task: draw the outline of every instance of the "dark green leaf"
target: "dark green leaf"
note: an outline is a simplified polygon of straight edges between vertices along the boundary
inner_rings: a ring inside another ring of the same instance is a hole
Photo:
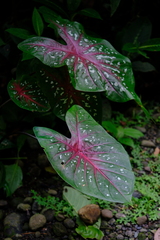
[[[115,125],[110,121],[103,121],[102,124],[103,127],[110,133],[114,136],[116,137],[117,135],[117,129]]]
[[[5,165],[6,179],[7,184],[10,190],[10,194],[13,194],[16,189],[22,185],[22,180],[23,176],[21,168],[16,164],[12,164],[14,165]]]
[[[67,111],[71,106],[75,105],[79,105],[83,107],[85,109],[94,117],[96,121],[101,122],[102,110],[101,101],[99,93],[94,93],[77,91],[72,85],[68,71],[66,67],[58,68],[52,68],[42,64],[37,67],[37,77],[39,80],[39,85],[49,101],[50,104],[55,114],[55,115],[64,120]]]
[[[0,162],[0,188],[4,187],[5,181],[5,169],[4,165]]]
[[[79,6],[81,2],[81,0],[67,0],[67,2],[68,10],[72,12],[76,11]]]
[[[32,21],[34,29],[37,35],[40,36],[42,35],[44,28],[43,20],[42,20],[41,16],[36,8],[34,8],[32,16]]]
[[[111,16],[114,14],[117,9],[119,5],[121,0],[110,0],[111,14]]]
[[[118,139],[118,140],[120,143],[131,147],[134,148],[135,146],[133,139],[125,137],[121,138]]]
[[[134,61],[133,63],[132,61],[132,66],[134,71],[146,72],[155,71],[156,71],[155,67],[151,64],[148,62]]]
[[[94,18],[102,20],[102,19],[99,13],[94,9],[90,8],[85,8],[87,9],[83,9],[76,13],[82,15],[83,15]]]
[[[17,28],[10,28],[6,30],[6,31],[15,36],[22,39],[27,39],[34,36],[35,35],[31,35],[29,31],[25,29]]]
[[[5,45],[4,40],[3,42],[2,38],[0,38],[0,46]]]
[[[136,138],[137,139],[145,135],[143,133],[137,129],[129,128],[124,128],[124,135],[129,136],[133,138]]]
[[[139,47],[140,50],[153,51],[160,51],[160,38],[154,38],[156,39],[151,39],[149,40]]]

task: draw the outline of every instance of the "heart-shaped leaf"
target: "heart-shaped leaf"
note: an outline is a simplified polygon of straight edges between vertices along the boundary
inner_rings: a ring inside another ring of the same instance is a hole
[[[68,138],[53,130],[42,127],[34,127],[34,132],[41,146],[43,147],[50,162],[53,167],[62,178],[72,186],[78,190],[88,195],[114,202],[126,202],[131,200],[134,183],[134,175],[132,171],[128,155],[121,144],[119,143],[112,137],[80,106],[74,105],[68,111],[66,115],[66,122],[71,133],[71,138]]]
[[[57,69],[58,68],[52,68],[47,66],[43,64],[39,64],[37,70],[36,69],[37,75],[38,80],[39,78],[39,85],[44,93],[47,97],[53,110],[54,110],[55,115],[64,120],[65,118],[66,113],[69,108],[74,105],[79,105],[83,107],[85,109],[93,116],[96,121],[101,122],[102,110],[101,101],[99,93],[86,92],[82,92],[77,90],[72,86],[70,78],[66,67],[65,66]]]
[[[51,67],[59,67],[67,65],[73,86],[78,90],[90,92],[106,91],[106,96],[113,101],[127,101],[134,98],[139,104],[140,102],[134,91],[134,79],[132,70],[130,60],[116,51],[112,45],[106,40],[91,37],[84,33],[82,25],[76,22],[72,22],[60,18],[53,20],[50,19],[50,14],[44,18],[49,22],[51,27],[57,30],[58,34],[62,37],[66,44],[62,44],[49,38],[41,37],[33,37],[22,42],[17,46],[23,51],[29,53],[36,57],[45,64]]]
[[[24,76],[19,80],[11,80],[8,84],[8,92],[12,101],[20,107],[28,110],[35,111],[44,112],[49,110],[50,106],[48,102],[48,101],[39,87],[35,81],[35,79],[30,76]]]

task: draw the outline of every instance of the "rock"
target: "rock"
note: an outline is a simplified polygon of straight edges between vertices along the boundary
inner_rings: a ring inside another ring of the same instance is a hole
[[[12,240],[12,238],[4,238],[4,240]]]
[[[134,191],[132,196],[136,198],[141,198],[142,196],[142,194],[138,191]]]
[[[141,227],[140,232],[147,232],[148,230],[144,228],[142,228]]]
[[[22,231],[22,224],[24,221],[24,220],[23,216],[17,213],[14,212],[6,216],[3,223],[4,223],[4,233],[5,237],[11,237],[17,234],[17,233],[21,233]]]
[[[117,212],[115,216],[117,219],[121,218],[125,218],[126,216],[126,215],[120,212],[118,212],[118,214]]]
[[[31,210],[31,206],[29,204],[21,203],[19,205],[18,203],[17,209],[19,210],[26,211]]]
[[[33,198],[31,197],[26,197],[23,202],[24,203],[28,204],[32,204],[33,200]]]
[[[133,236],[133,232],[130,230],[128,230],[125,232],[125,236],[132,237]]]
[[[49,194],[54,196],[57,195],[57,191],[53,189],[49,189],[48,191],[48,195]]]
[[[113,218],[111,219],[107,222],[111,225],[113,225],[114,224],[116,220]]]
[[[143,224],[147,221],[147,217],[145,216],[141,216],[137,218],[137,224],[139,225]]]
[[[55,215],[55,211],[51,209],[44,209],[41,211],[41,215],[42,214],[46,217],[46,221],[49,222],[51,222],[53,219]]]
[[[55,234],[55,235],[61,237],[59,236],[63,236],[67,234],[68,234],[66,227],[60,222],[55,222],[53,226],[53,230]]]
[[[29,221],[29,225],[30,229],[35,230],[36,230],[42,227],[46,224],[46,219],[44,215],[37,213],[38,214],[34,214],[33,217],[32,215]]]
[[[98,219],[101,213],[99,206],[95,204],[90,204],[88,205],[87,205],[81,208],[78,212],[79,215],[82,220],[86,223],[90,224],[94,224]]]
[[[42,206],[40,205],[35,201],[34,201],[32,205],[32,211],[33,213],[37,213],[38,211],[42,210]]]
[[[74,228],[75,227],[75,223],[72,219],[68,218],[66,218],[63,223],[64,223],[65,227],[70,228]]]
[[[150,140],[142,140],[141,143],[142,146],[149,147],[155,147],[155,144]]]
[[[102,219],[100,228],[103,229],[107,229],[108,231],[109,227],[108,221],[103,220]]]
[[[116,225],[116,229],[119,230],[122,228],[122,225]]]
[[[5,213],[1,208],[0,210],[0,221],[4,218],[5,214]]]
[[[146,133],[146,128],[144,127],[139,126],[135,126],[135,128],[143,133]]]
[[[141,232],[138,234],[138,240],[146,240],[146,234]]]
[[[115,232],[114,232],[110,233],[109,236],[110,238],[108,239],[115,240],[117,235]]]
[[[101,212],[102,217],[105,218],[110,219],[114,216],[113,215],[112,211],[111,211],[107,209],[103,209]]]
[[[151,172],[151,168],[149,166],[145,166],[144,169],[145,171],[150,172]]]
[[[122,234],[118,234],[116,238],[117,239],[124,239],[124,236]]]
[[[50,165],[47,157],[46,154],[42,153],[43,154],[39,154],[37,159],[37,163],[39,167],[44,168]]]
[[[38,238],[41,236],[41,233],[38,231],[35,232],[35,237]]]
[[[2,200],[1,198],[0,203],[0,207],[3,207],[9,204],[8,203],[6,200]]]
[[[15,197],[9,202],[10,204],[13,208],[17,208],[18,204],[22,203],[24,199],[21,197]]]
[[[59,213],[58,215],[55,215],[55,217],[58,221],[62,221],[66,218],[65,217],[64,215]]]

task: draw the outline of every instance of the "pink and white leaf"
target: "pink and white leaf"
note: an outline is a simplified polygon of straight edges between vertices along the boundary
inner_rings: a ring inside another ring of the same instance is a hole
[[[134,184],[134,175],[132,171],[129,158],[127,153],[121,144],[118,142],[103,129],[88,113],[88,112],[78,105],[73,105],[68,111],[66,115],[66,122],[71,134],[71,138],[68,138],[53,130],[42,127],[34,127],[34,132],[41,146],[43,147],[48,159],[53,167],[64,180],[73,187],[85,194],[109,201],[118,202],[127,202],[131,200]]]

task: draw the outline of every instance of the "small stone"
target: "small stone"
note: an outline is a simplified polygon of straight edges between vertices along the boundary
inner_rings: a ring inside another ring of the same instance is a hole
[[[107,222],[111,225],[113,225],[114,224],[116,220],[113,218],[111,219]]]
[[[126,236],[131,237],[133,236],[133,232],[131,230],[127,230],[125,233]]]
[[[143,224],[147,221],[147,217],[145,216],[141,216],[137,218],[137,224],[139,225]]]
[[[49,189],[48,191],[48,195],[49,194],[54,196],[57,195],[57,191],[53,189]]]
[[[116,238],[116,239],[120,239],[118,240],[123,239],[124,239],[124,236],[120,234],[118,234]]]
[[[148,172],[151,172],[151,168],[149,166],[145,166],[147,167],[144,167],[144,170]]]
[[[93,223],[97,222],[98,219],[101,213],[99,206],[95,204],[90,204],[88,205],[87,205],[81,208],[78,212],[79,215],[82,220],[86,223],[91,224],[95,224]]]
[[[105,218],[110,219],[114,216],[113,215],[112,211],[111,211],[107,209],[103,209],[101,212],[102,217]]]
[[[4,238],[4,240],[12,240],[12,238]]]
[[[32,204],[33,200],[33,198],[31,197],[26,197],[23,202],[23,203]]]
[[[41,236],[41,233],[38,231],[35,232],[35,237],[38,238]]]
[[[115,232],[113,232],[109,234],[110,239],[114,239],[115,240],[115,239],[117,235]]]
[[[146,133],[146,128],[139,126],[135,126],[135,128],[143,133]]]
[[[116,225],[116,229],[119,230],[122,228],[122,225]]]
[[[46,219],[44,215],[40,214],[36,213],[38,214],[35,214],[31,217],[29,221],[29,225],[30,229],[34,230],[38,230],[37,229],[44,226],[46,222]]]
[[[53,226],[54,234],[55,232],[56,236],[60,236],[58,237],[66,235],[68,233],[66,227],[60,222],[55,222]]]
[[[138,236],[138,240],[146,240],[146,234],[141,232],[140,232]]]
[[[100,228],[103,229],[108,229],[109,227],[109,225],[107,221],[103,220],[102,219]]]
[[[4,218],[5,214],[5,213],[1,208],[0,210],[0,221]]]
[[[19,210],[26,211],[31,210],[31,206],[29,204],[21,203],[19,205],[18,203],[17,209]]]
[[[115,216],[117,219],[121,218],[125,218],[126,216],[126,215],[120,212],[118,212],[118,214],[117,212]]]
[[[74,228],[75,227],[75,223],[72,219],[68,218],[67,217],[64,221],[64,223],[65,227],[70,228]]]
[[[142,196],[142,194],[138,191],[134,191],[132,196],[135,198],[141,198]]]
[[[4,233],[5,237],[9,237],[13,236],[17,233],[21,233],[22,231],[22,226],[23,220],[24,222],[23,216],[22,216],[17,213],[13,212],[13,213],[7,215],[4,220],[3,225],[4,223]]]
[[[42,210],[41,213],[42,214],[46,217],[46,221],[49,222],[51,222],[53,219],[55,215],[55,211],[52,209],[46,209],[46,208]]]
[[[3,207],[9,204],[8,203],[6,200],[5,200],[0,200],[0,206]]]
[[[66,218],[65,217],[64,215],[59,213],[58,215],[55,215],[55,217],[58,221],[62,221]]]
[[[147,229],[143,228],[142,229],[141,227],[140,232],[147,232]]]
[[[142,146],[149,147],[155,147],[155,144],[150,140],[142,140],[141,143]]]

